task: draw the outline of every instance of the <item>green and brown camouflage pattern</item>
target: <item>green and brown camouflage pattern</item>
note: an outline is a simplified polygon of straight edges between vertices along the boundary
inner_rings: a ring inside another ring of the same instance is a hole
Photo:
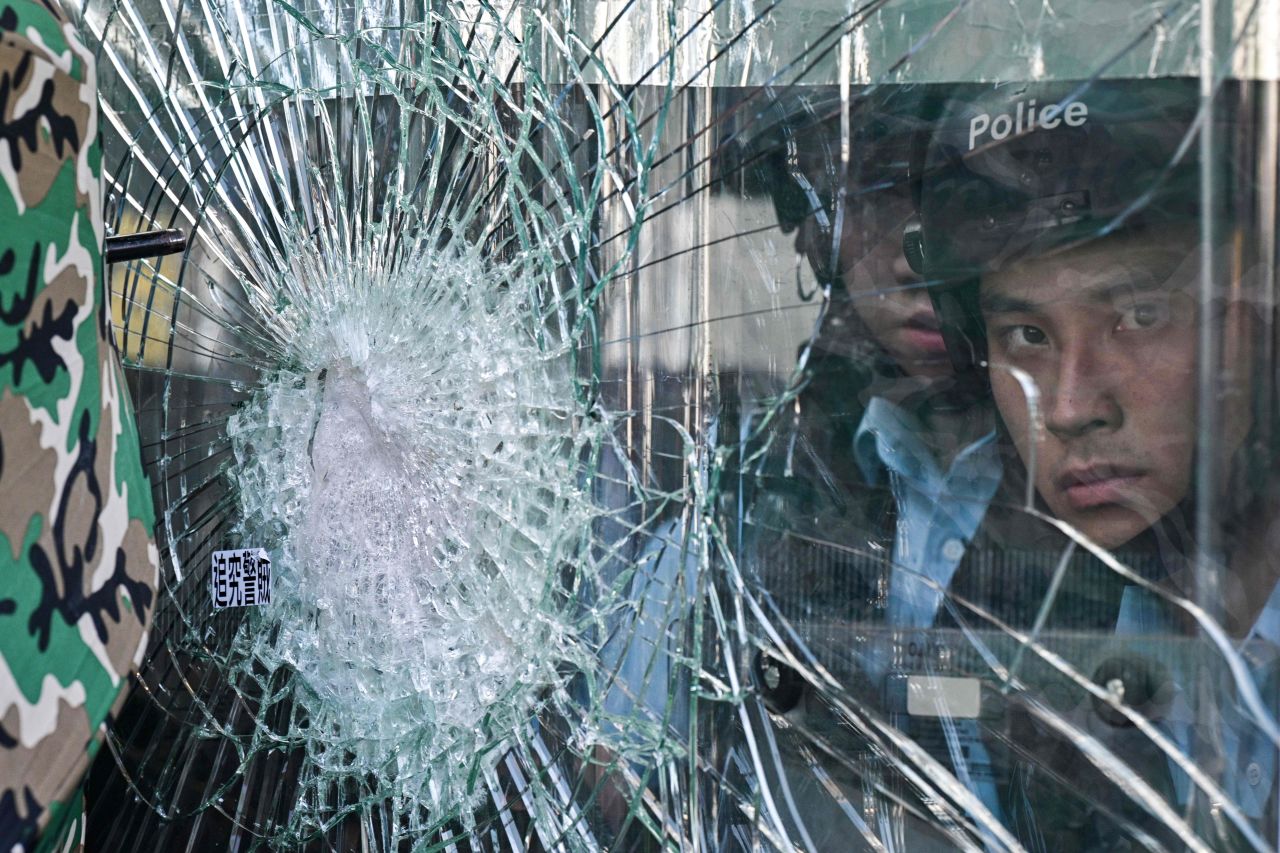
[[[137,434],[117,356],[110,343],[102,268],[103,206],[96,83],[93,59],[58,6],[33,0],[0,0],[0,850],[48,848],[65,843],[80,815],[80,787],[103,725],[144,652],[156,591],[158,555],[151,537],[154,516],[149,487],[142,471]]]

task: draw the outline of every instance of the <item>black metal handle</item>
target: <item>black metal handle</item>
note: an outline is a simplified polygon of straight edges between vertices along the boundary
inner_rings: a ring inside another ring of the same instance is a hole
[[[110,264],[145,258],[164,256],[181,252],[186,248],[187,242],[186,236],[180,229],[167,229],[107,237],[105,241],[104,258],[106,264]]]

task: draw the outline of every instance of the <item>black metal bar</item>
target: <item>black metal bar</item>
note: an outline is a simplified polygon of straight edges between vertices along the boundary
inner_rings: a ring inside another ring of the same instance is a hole
[[[186,235],[179,229],[167,229],[107,237],[105,241],[104,258],[106,264],[111,264],[144,258],[164,256],[181,252],[186,248],[187,242]]]

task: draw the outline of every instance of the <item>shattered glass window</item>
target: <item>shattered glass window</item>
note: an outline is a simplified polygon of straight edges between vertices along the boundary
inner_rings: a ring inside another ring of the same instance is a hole
[[[1280,831],[1280,627],[1275,298],[1280,6],[1277,2],[925,2],[352,2],[89,0],[74,14],[97,61],[108,234],[179,228],[189,240],[182,255],[118,263],[109,269],[112,335],[123,358],[155,501],[162,574],[149,647],[86,782],[86,847],[96,850],[861,849],[865,850],[1274,850]]]

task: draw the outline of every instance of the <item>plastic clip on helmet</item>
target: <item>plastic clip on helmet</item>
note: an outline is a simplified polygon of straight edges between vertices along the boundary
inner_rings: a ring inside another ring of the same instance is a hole
[[[918,220],[904,235],[904,252],[912,268],[932,282],[931,292],[958,375],[979,369],[986,359],[986,339],[976,300],[982,275],[1016,262],[1081,245],[1118,231],[1193,221],[1198,214],[1198,177],[1192,133],[1199,103],[1196,80],[1162,79],[957,86],[944,97],[932,130],[918,139],[911,163]]]

